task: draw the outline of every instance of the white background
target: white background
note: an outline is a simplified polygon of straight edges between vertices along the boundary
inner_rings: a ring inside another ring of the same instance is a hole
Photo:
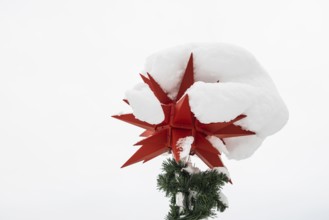
[[[142,80],[137,75],[142,68],[146,57],[157,50],[187,42],[227,42],[243,46],[254,54],[271,75],[290,111],[290,120],[284,129],[266,140],[260,148],[251,158],[241,161],[229,161],[224,158],[234,182],[223,190],[230,202],[230,208],[217,216],[223,220],[307,220],[311,219],[324,220],[329,219],[329,183],[328,104],[329,8],[326,1],[280,0],[273,1],[255,0],[218,0],[194,1],[190,0],[108,1],[28,1],[0,0],[0,220],[98,220],[163,219],[168,210],[168,199],[156,189],[156,180],[164,157],[159,157],[145,164],[137,164],[123,169],[119,167],[137,150],[132,145],[139,140],[138,135],[142,130],[111,118],[112,114],[128,109],[121,101],[126,90]]]

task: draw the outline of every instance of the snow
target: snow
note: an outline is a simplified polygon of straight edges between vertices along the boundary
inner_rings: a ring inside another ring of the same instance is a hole
[[[229,150],[229,154],[225,155],[230,159],[237,159],[235,158],[244,159],[250,157],[258,148],[262,143],[264,139],[259,137],[257,136],[259,135],[253,135],[249,136],[244,136],[232,138],[224,138],[225,143],[228,150]]]
[[[140,120],[145,121],[151,124],[156,124],[161,123],[164,119],[164,114],[162,110],[160,102],[158,100],[153,93],[146,84],[142,83],[141,83],[137,85],[132,89],[125,92],[127,93],[125,94],[130,106],[132,107],[134,116]]]
[[[172,100],[177,95],[182,76],[191,53],[193,53],[195,78],[196,83],[187,90],[189,97],[191,110],[199,121],[205,123],[229,121],[241,114],[247,115],[247,117],[235,123],[245,129],[256,132],[256,135],[236,138],[225,138],[226,150],[222,146],[219,150],[225,154],[231,159],[244,159],[252,155],[258,148],[266,137],[275,133],[283,127],[288,119],[288,111],[277,90],[273,82],[262,66],[258,63],[254,56],[244,49],[233,45],[220,43],[192,43],[167,49],[156,53],[147,58],[143,74],[150,73]],[[138,119],[154,124],[163,121],[163,114],[159,103],[149,89],[145,85],[131,90],[126,94],[135,115]],[[220,144],[218,140],[212,143],[217,149]]]
[[[181,170],[183,170],[189,173],[190,175],[199,173],[202,171],[197,167],[193,166],[191,162],[190,161],[186,163],[187,166],[186,167]]]
[[[214,147],[221,153],[223,153],[228,156],[229,154],[229,153],[225,145],[221,139],[215,136],[207,136],[206,138],[212,145]]]
[[[180,208],[184,208],[184,194],[182,192],[178,192],[176,195],[176,205],[180,207]]]
[[[226,205],[227,206],[229,206],[228,200],[226,196],[226,195],[221,192],[219,193],[220,199],[220,201]]]
[[[235,83],[231,82],[225,83],[214,83],[196,82],[188,91],[190,105],[192,111],[196,117],[200,122],[205,123],[220,122],[229,121],[244,112],[257,101],[257,97],[260,91],[251,86],[240,83]],[[205,110],[205,106],[210,106],[212,107]]]
[[[177,142],[177,146],[181,149],[180,154],[180,156],[181,160],[185,161],[188,160],[188,159],[190,152],[191,147],[193,142],[194,142],[194,137],[192,136],[188,136],[184,138],[180,138]]]
[[[185,47],[187,46],[179,46],[174,49],[170,48],[159,53],[152,55],[147,59],[143,73],[150,73],[156,81],[160,83],[161,87],[167,92],[170,98],[174,99],[178,93],[179,85],[181,79],[186,67],[191,51],[191,46]]]
[[[216,171],[220,174],[222,173],[225,174],[230,180],[230,175],[226,167],[215,167],[212,169]]]

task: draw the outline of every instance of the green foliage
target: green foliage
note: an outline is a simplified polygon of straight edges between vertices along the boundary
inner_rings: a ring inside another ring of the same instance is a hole
[[[220,191],[223,185],[229,181],[228,177],[224,174],[213,170],[190,174],[182,169],[187,166],[182,162],[176,163],[174,159],[169,159],[163,163],[163,173],[159,175],[157,181],[158,189],[165,192],[166,196],[170,198],[170,210],[167,216],[166,220],[198,220],[210,217],[216,217],[216,210],[223,212],[228,207],[220,199]],[[185,196],[183,202],[184,206],[180,207],[176,205],[176,197],[177,193],[181,193]]]

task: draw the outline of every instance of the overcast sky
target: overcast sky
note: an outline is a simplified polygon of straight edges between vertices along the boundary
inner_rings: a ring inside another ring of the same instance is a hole
[[[119,168],[137,149],[131,145],[138,141],[139,129],[111,118],[112,114],[128,109],[121,100],[124,96],[125,91],[141,81],[138,74],[143,67],[145,58],[157,50],[189,42],[229,42],[244,47],[253,53],[270,74],[290,112],[289,122],[280,132],[268,138],[253,156],[243,161],[223,160],[231,173],[234,184],[222,189],[230,201],[230,208],[219,214],[217,220],[276,220],[280,219],[299,220],[327,220],[329,216],[329,166],[328,121],[329,71],[328,59],[329,43],[329,7],[326,0],[278,0],[274,1],[254,0],[218,0],[196,1],[192,0],[88,1],[68,0],[58,1],[0,0],[0,220],[7,220],[132,220],[162,220],[168,211],[169,200],[156,190],[156,179],[165,157],[159,157],[145,164],[137,164],[123,169]]]

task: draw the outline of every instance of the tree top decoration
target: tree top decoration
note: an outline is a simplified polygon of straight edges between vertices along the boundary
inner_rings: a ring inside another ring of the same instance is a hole
[[[245,159],[252,155],[262,143],[265,138],[280,130],[288,120],[288,111],[269,75],[250,53],[243,49],[232,45],[216,43],[211,44],[187,44],[155,53],[148,58],[141,78],[143,82],[127,92],[124,101],[133,109],[133,113],[114,115],[113,117],[144,129],[141,135],[144,139],[136,143],[140,147],[121,167],[125,167],[138,162],[146,162],[169,151],[174,157],[164,162],[162,171],[157,180],[158,189],[164,192],[166,196],[170,197],[170,210],[167,216],[167,220],[196,220],[216,216],[216,211],[224,211],[228,206],[228,202],[221,190],[223,185],[231,181],[229,174],[222,161],[222,153],[230,159]],[[210,169],[203,172],[191,163],[191,155],[197,155]]]
[[[181,159],[180,153],[184,150],[180,145],[180,141],[188,137],[192,137],[193,141],[190,150],[189,154],[192,155],[196,154],[201,160],[211,168],[223,166],[219,151],[205,138],[208,136],[213,135],[219,138],[224,142],[222,138],[236,137],[255,134],[254,132],[245,130],[233,123],[246,117],[246,115],[240,115],[228,122],[220,122],[207,124],[203,123],[196,119],[190,108],[188,95],[186,93],[187,89],[191,87],[194,83],[193,53],[191,54],[179,87],[178,93],[175,99],[172,101],[149,73],[147,77],[141,74],[140,75],[143,80],[150,88],[161,104],[162,109],[165,116],[163,121],[159,124],[153,125],[138,119],[132,114],[113,115],[113,117],[137,126],[146,129],[142,136],[147,137],[134,145],[142,145],[138,151],[121,167],[124,167],[142,161],[146,162],[166,152],[172,152],[174,158],[178,163]],[[130,104],[127,100],[124,101]]]

